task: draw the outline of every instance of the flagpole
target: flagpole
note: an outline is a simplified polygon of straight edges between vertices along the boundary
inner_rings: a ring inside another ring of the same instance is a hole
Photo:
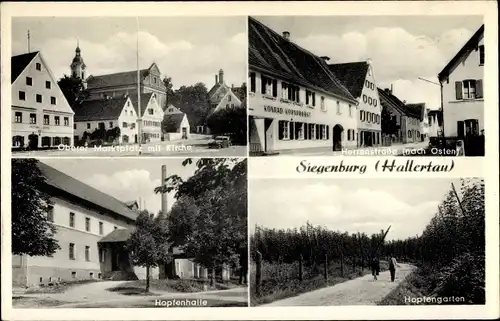
[[[137,24],[137,41],[136,56],[137,62],[136,60],[137,66],[137,85],[138,117],[138,137],[139,151],[139,155],[141,155],[142,130],[142,113],[141,109],[140,90],[140,77],[139,56],[139,17],[136,18]]]

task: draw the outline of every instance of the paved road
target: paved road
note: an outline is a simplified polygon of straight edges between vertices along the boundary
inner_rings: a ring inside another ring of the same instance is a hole
[[[396,288],[401,281],[412,272],[413,266],[401,263],[396,272],[396,278],[395,282],[390,282],[390,275],[389,271],[381,272],[377,281],[374,281],[372,275],[367,275],[332,286],[309,292],[293,297],[273,302],[261,306],[322,306],[375,305]]]
[[[141,152],[141,156],[171,156],[190,157],[203,156],[242,157],[247,156],[247,146],[232,146],[228,148],[216,149],[212,149],[208,148],[208,143],[212,140],[200,138],[202,139],[196,139],[173,141],[164,141],[156,143],[150,143],[142,144],[141,148],[136,144],[125,145],[114,148],[108,146],[100,148],[88,147],[77,147],[66,150],[57,150],[59,149],[22,152],[13,152],[13,156],[26,157],[66,157],[97,156],[112,157],[116,156],[127,157],[132,157],[139,156],[139,149]]]
[[[155,290],[153,295],[147,296],[138,295],[128,296],[108,290],[119,286],[126,286],[126,284],[135,281],[101,281],[75,286],[70,288],[63,293],[38,293],[21,295],[27,299],[36,299],[40,304],[36,307],[43,307],[43,302],[60,302],[54,307],[63,308],[90,307],[94,306],[116,307],[149,306],[154,307],[155,300],[182,299],[202,299],[212,301],[236,303],[244,303],[248,302],[248,291],[245,287],[226,290],[222,290],[191,293],[181,293],[163,292]]]

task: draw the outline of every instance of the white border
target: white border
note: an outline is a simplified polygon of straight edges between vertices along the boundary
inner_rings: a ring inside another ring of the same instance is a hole
[[[149,3],[120,3],[118,11],[116,3],[1,3],[1,19],[2,43],[1,50],[2,108],[2,146],[10,146],[10,84],[9,80],[11,48],[11,16],[96,16],[172,16],[189,15],[193,16],[254,15],[483,15],[486,27],[485,33],[486,51],[488,67],[485,71],[485,111],[486,157],[470,159],[464,158],[456,160],[456,168],[450,175],[457,177],[484,176],[486,185],[486,245],[487,257],[486,278],[487,304],[483,306],[443,306],[353,307],[349,306],[333,307],[241,308],[206,308],[159,309],[45,309],[30,310],[11,308],[11,291],[10,218],[8,214],[10,210],[10,148],[3,148],[2,159],[2,266],[2,319],[13,320],[93,320],[97,319],[116,320],[238,320],[277,319],[305,320],[320,319],[461,319],[494,318],[499,316],[499,236],[498,177],[498,54],[497,50],[498,28],[498,13],[495,1],[402,2],[368,2],[289,2],[285,4],[278,2],[253,2]],[[250,159],[249,164],[249,174],[253,175],[251,169],[261,165],[278,170],[285,176],[284,164],[298,161],[280,158]],[[363,163],[372,163],[381,158],[363,157]],[[402,176],[411,177],[418,174],[407,174]],[[364,177],[357,174],[349,177]]]

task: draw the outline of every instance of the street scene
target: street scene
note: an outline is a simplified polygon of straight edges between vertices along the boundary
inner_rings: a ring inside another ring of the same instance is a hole
[[[46,159],[21,158],[12,160],[12,284],[14,308],[56,308],[205,307],[248,306],[247,177],[247,163],[245,158],[216,158],[132,159],[128,158],[88,159]]]
[[[250,306],[319,306],[445,304],[485,304],[485,241],[484,180],[479,178],[447,179],[440,178],[430,179],[325,179],[321,180],[300,178],[270,179],[250,177],[249,183],[250,271]]]
[[[485,55],[484,46],[484,25],[481,16],[318,16],[312,17],[290,16],[249,16],[248,40],[249,88],[248,94],[249,140],[250,156],[300,155],[309,156],[484,156],[484,103],[483,86]]]
[[[247,155],[246,52],[247,48],[246,19],[242,17],[127,18],[17,17],[12,20],[13,35],[11,65],[12,106],[12,154],[29,157],[46,156],[187,156],[231,156],[241,157]],[[165,33],[165,29],[186,31],[181,33]],[[203,51],[203,59],[198,58]]]

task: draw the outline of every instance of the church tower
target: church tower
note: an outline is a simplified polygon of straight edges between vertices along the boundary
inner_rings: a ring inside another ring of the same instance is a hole
[[[75,57],[74,57],[70,66],[71,70],[71,77],[79,78],[85,81],[86,77],[86,66],[81,55],[81,51],[79,47],[79,43],[77,43],[77,46],[75,52]]]

